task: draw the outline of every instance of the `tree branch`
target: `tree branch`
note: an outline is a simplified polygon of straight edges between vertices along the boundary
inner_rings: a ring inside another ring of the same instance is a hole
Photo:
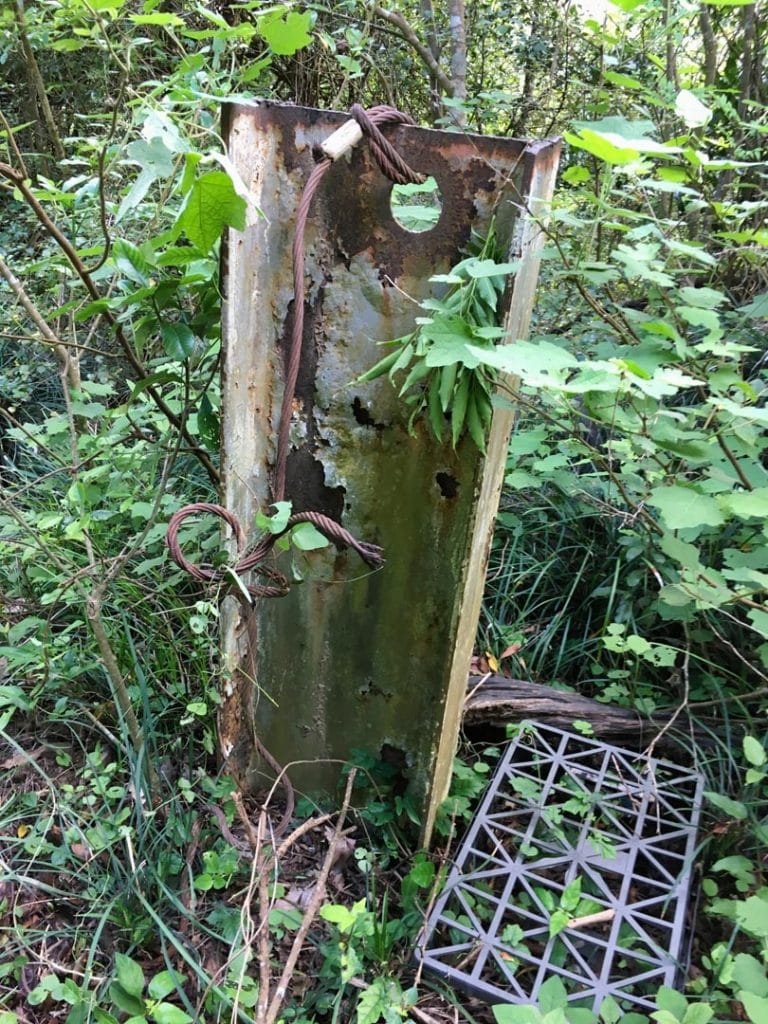
[[[389,11],[377,3],[373,3],[371,8],[374,15],[394,26],[403,40],[408,43],[418,55],[444,93],[450,97],[454,97],[454,86],[451,80],[442,69],[430,50],[420,39],[410,24],[399,11]]]
[[[74,247],[50,218],[20,173],[9,165],[0,162],[0,174],[15,185],[50,236],[54,239],[81,280],[92,299],[97,300],[102,297],[91,276],[79,257]],[[145,390],[166,418],[181,434],[192,453],[205,468],[211,481],[218,486],[221,476],[207,453],[191,435],[182,417],[171,409],[154,386],[150,385]],[[149,377],[149,372],[136,355],[119,322],[108,309],[101,313],[111,327],[124,354],[140,381]]]
[[[42,113],[53,152],[57,160],[63,160],[66,154],[60,138],[47,95],[44,81],[27,33],[23,0],[15,0],[15,17],[20,41],[27,69],[34,86],[37,102]]]
[[[45,344],[51,346],[61,365],[66,378],[66,383],[70,389],[79,390],[81,385],[78,359],[71,357],[68,347],[58,337],[49,326],[25,291],[21,282],[13,273],[3,258],[0,256],[0,274],[6,281],[31,320],[37,328]]]

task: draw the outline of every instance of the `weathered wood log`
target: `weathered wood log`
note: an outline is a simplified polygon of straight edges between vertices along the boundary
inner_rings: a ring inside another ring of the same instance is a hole
[[[573,692],[557,690],[552,687],[494,674],[484,676],[470,675],[464,709],[464,725],[499,725],[529,719],[567,730],[572,729],[575,719],[589,722],[597,738],[620,743],[633,749],[640,749],[648,745],[665,725],[665,721],[656,721],[642,716],[637,711],[598,701]],[[665,735],[659,745],[659,752],[670,755],[680,751],[680,745],[670,736]],[[675,724],[688,732],[695,728],[686,714],[682,712]],[[696,733],[697,740],[706,744],[707,738]]]

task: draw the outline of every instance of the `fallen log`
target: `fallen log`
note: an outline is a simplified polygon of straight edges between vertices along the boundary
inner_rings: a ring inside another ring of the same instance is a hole
[[[639,750],[648,745],[664,727],[665,721],[654,721],[631,709],[601,702],[574,692],[558,690],[552,687],[494,674],[483,676],[470,674],[464,708],[464,726],[481,725],[502,726],[507,723],[529,719],[566,730],[572,730],[574,720],[587,721],[592,727],[595,737]],[[707,745],[709,738],[696,729],[688,716],[683,712],[677,719],[676,726],[690,735],[693,729],[696,741]],[[664,736],[659,746],[659,753],[669,754],[680,751],[680,746],[670,734]]]

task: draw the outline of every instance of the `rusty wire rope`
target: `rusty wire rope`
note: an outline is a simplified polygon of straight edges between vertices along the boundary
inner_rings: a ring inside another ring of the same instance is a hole
[[[318,512],[306,511],[292,514],[281,533],[265,533],[247,548],[245,531],[233,512],[218,504],[203,502],[190,504],[176,512],[169,521],[166,542],[173,561],[201,583],[226,583],[228,573],[234,573],[238,578],[250,571],[266,581],[235,587],[230,579],[230,589],[241,602],[248,631],[248,655],[251,679],[256,678],[256,622],[252,608],[255,598],[285,597],[290,588],[284,573],[265,562],[276,542],[299,523],[310,523],[331,541],[355,551],[371,567],[380,567],[384,562],[382,549],[373,544],[359,541],[338,522]],[[292,328],[278,433],[272,494],[273,503],[284,499],[292,410],[302,351],[305,297],[305,229],[312,200],[333,160],[323,154],[307,179],[297,210],[292,253],[294,295]],[[239,557],[235,565],[227,569],[193,563],[184,556],[178,537],[180,527],[185,519],[199,514],[211,514],[225,521],[233,531]],[[407,115],[390,106],[379,106],[366,110],[356,103],[349,112],[367,139],[373,156],[382,172],[396,184],[422,183],[426,177],[412,170],[381,132],[379,125],[416,123]],[[255,747],[275,773],[285,792],[286,804],[281,820],[274,830],[274,836],[281,836],[293,817],[294,791],[288,775],[258,737],[254,736]],[[246,588],[251,600],[245,599]]]
[[[178,537],[179,528],[187,517],[205,513],[217,516],[226,522],[233,531],[240,557],[231,570],[238,576],[250,571],[264,578],[266,583],[251,583],[246,587],[252,598],[285,596],[290,586],[284,574],[264,562],[278,539],[300,523],[310,523],[329,540],[355,551],[370,567],[380,567],[384,562],[382,550],[375,545],[359,541],[336,521],[318,512],[306,511],[291,515],[283,532],[264,534],[242,554],[246,542],[245,533],[235,515],[224,507],[213,503],[193,503],[176,512],[169,521],[166,542],[173,560],[200,582],[224,582],[227,570],[194,564],[183,555]],[[321,156],[307,180],[297,210],[292,253],[294,295],[292,332],[285,374],[285,383],[279,424],[272,494],[273,503],[284,500],[291,419],[296,385],[301,360],[305,307],[305,231],[312,200],[333,161],[327,156]],[[378,125],[398,124],[415,125],[411,116],[385,104],[367,110],[355,103],[349,112],[367,139],[373,156],[382,172],[396,184],[423,183],[424,175],[413,171],[383,134]]]

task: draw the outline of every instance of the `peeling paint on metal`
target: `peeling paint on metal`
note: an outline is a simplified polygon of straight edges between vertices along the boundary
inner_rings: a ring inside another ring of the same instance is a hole
[[[373,573],[351,554],[330,549],[298,558],[304,580],[284,599],[258,605],[258,683],[271,697],[258,703],[255,724],[270,751],[283,763],[299,759],[317,762],[291,771],[297,785],[316,793],[335,789],[339,768],[325,759],[346,759],[356,747],[378,756],[384,747],[402,752],[415,798],[423,804],[430,787],[443,721],[453,648],[468,573],[483,572],[483,565],[468,565],[469,543],[478,530],[476,500],[485,467],[470,443],[455,451],[436,443],[421,424],[408,434],[408,411],[386,378],[362,385],[352,383],[383,354],[377,344],[412,331],[419,301],[431,292],[430,275],[446,271],[460,258],[473,229],[483,232],[495,211],[499,235],[510,243],[532,164],[523,142],[401,127],[388,133],[413,168],[435,177],[444,202],[440,219],[432,231],[412,235],[394,221],[390,208],[391,183],[379,172],[364,143],[330,169],[310,213],[307,235],[305,336],[288,467],[288,494],[295,508],[326,509],[359,537],[383,545],[388,563]],[[292,303],[290,248],[295,209],[317,145],[345,119],[343,115],[268,104],[233,108],[229,125],[230,156],[265,214],[242,234],[230,232],[224,328],[223,416],[225,501],[245,525],[253,522],[254,511],[268,501],[267,472],[272,460],[275,420],[281,399],[283,354],[290,331]],[[243,664],[245,639],[234,602],[224,614],[224,651]],[[247,752],[251,726],[245,706],[225,726],[241,733],[228,738],[238,752]],[[289,575],[291,555],[281,556]]]

